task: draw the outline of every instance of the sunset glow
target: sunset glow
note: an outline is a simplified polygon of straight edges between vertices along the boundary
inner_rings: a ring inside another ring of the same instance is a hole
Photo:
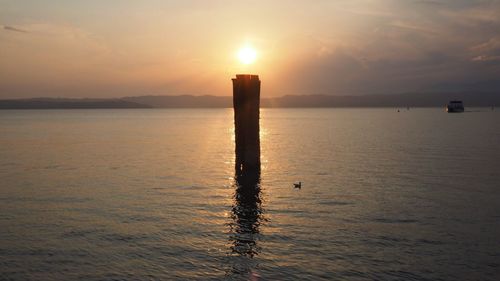
[[[217,0],[209,1],[118,1],[70,1],[44,0],[40,1],[4,0],[0,10],[0,98],[67,97],[107,98],[129,96],[187,94],[229,96],[227,79],[236,73],[253,72],[267,78],[265,96],[321,94],[326,95],[359,95],[381,93],[432,92],[460,91],[474,87],[491,91],[499,89],[500,37],[497,32],[500,28],[500,1],[417,0],[413,1],[379,0],[325,1],[253,1],[251,5],[246,2]]]
[[[248,46],[239,50],[238,55],[238,59],[244,64],[250,64],[254,63],[257,57],[257,52],[252,47],[248,47]]]

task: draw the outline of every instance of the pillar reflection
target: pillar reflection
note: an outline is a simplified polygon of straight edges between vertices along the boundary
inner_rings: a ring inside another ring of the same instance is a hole
[[[259,249],[257,242],[262,213],[260,185],[260,170],[245,171],[236,169],[235,178],[235,186],[234,203],[232,207],[232,212],[231,216],[233,221],[231,227],[232,252],[242,256],[253,257],[259,253]]]
[[[251,280],[255,280],[259,279],[258,275],[255,270],[258,264],[255,258],[261,251],[258,243],[260,236],[260,229],[263,217],[260,177],[260,169],[244,169],[241,165],[236,165],[235,170],[234,184],[235,190],[231,215],[229,237],[230,245],[229,243],[230,266],[229,275],[244,276]]]

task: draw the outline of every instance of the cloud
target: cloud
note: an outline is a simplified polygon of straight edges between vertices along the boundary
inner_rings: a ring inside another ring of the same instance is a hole
[[[5,25],[3,27],[4,30],[15,32],[25,33],[29,33],[28,31],[14,27]]]
[[[445,50],[438,50],[425,49],[420,53],[414,55],[406,56],[404,51],[398,47],[389,49],[395,53],[399,51],[400,55],[384,56],[380,57],[365,48],[354,50],[350,48],[336,48],[330,53],[325,53],[320,57],[305,57],[300,61],[290,65],[273,88],[277,95],[288,94],[332,94],[336,95],[351,94],[397,93],[406,92],[444,90],[442,91],[466,89],[462,85],[472,85],[478,81],[487,80],[498,81],[498,72],[493,69],[495,63],[499,62],[500,56],[493,53],[471,59],[466,55]]]
[[[500,56],[492,56],[486,55],[483,55],[475,57],[471,60],[476,61],[492,61],[496,61],[500,62]]]

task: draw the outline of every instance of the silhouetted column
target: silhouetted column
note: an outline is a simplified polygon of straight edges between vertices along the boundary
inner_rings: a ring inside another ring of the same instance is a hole
[[[233,98],[235,129],[235,143],[236,163],[235,167],[238,173],[260,173],[260,148],[259,125],[260,97],[260,87],[261,83],[259,79],[258,75],[241,74],[232,79],[233,83]]]

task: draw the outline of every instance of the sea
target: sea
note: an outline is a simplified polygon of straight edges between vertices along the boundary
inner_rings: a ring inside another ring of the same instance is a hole
[[[261,168],[254,198],[250,203],[240,200],[235,164],[233,109],[223,109],[5,110],[0,111],[0,280],[500,280],[500,111],[487,108],[469,109],[465,112],[450,114],[439,108],[384,108],[260,109]],[[293,187],[300,181],[301,189]]]

